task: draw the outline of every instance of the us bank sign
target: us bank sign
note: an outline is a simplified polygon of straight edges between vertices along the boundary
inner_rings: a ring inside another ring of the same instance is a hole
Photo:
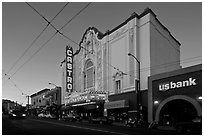
[[[176,82],[172,81],[165,83],[159,84],[159,91],[166,91],[171,89],[175,89],[179,88],[184,87],[194,86],[198,84],[196,84],[196,79],[194,78],[189,78],[189,79],[182,81],[180,81]]]
[[[72,93],[73,87],[73,48],[70,46],[66,46],[66,90],[68,94]]]

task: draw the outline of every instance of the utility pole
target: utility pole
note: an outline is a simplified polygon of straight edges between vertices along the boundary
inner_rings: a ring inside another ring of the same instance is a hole
[[[29,102],[30,96],[24,93],[22,93],[22,95],[26,95],[27,100],[28,98],[27,102],[28,100],[27,104],[27,106],[28,104],[27,109],[29,109]]]
[[[28,104],[27,108],[29,111],[29,100],[30,96],[27,95],[26,97],[28,98]]]

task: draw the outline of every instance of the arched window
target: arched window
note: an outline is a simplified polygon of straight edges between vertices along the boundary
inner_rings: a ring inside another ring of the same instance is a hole
[[[91,60],[88,60],[85,65],[85,69],[84,73],[85,71],[84,81],[84,85],[85,89],[90,88],[92,88],[94,85],[94,76],[95,78],[94,66]]]

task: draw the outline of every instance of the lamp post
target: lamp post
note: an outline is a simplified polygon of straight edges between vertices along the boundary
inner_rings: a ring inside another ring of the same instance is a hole
[[[140,117],[139,110],[140,105],[139,107],[140,102],[139,98],[140,94],[140,89],[141,91],[140,86],[140,62],[133,54],[129,53],[128,52],[128,56],[131,56],[137,61],[138,65],[138,79],[139,83],[137,86],[137,82],[135,79],[135,88],[137,96],[137,122],[139,119],[139,115]],[[137,88],[138,86],[138,90]]]
[[[52,83],[47,83],[50,85],[54,85],[57,89],[58,86],[56,84]]]

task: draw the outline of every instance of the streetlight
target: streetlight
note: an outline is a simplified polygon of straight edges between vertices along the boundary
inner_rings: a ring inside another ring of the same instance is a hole
[[[138,79],[139,83],[137,86],[137,82],[135,79],[135,88],[137,96],[137,122],[139,119],[139,115],[140,117],[139,110],[139,104],[140,100],[139,102],[140,88],[140,62],[133,54],[129,53],[128,52],[128,56],[132,56],[138,63]]]
[[[55,84],[53,83],[47,83],[50,85],[54,85],[55,87],[59,87]]]

